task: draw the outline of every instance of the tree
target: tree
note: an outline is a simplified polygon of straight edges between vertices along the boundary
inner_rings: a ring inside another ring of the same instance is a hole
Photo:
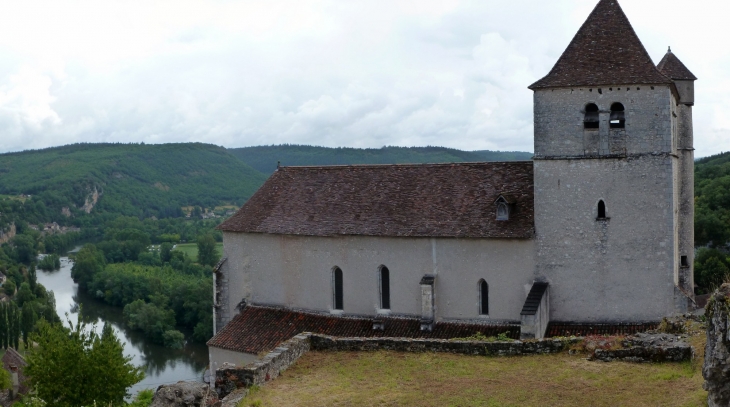
[[[95,274],[103,270],[105,264],[104,253],[93,245],[87,244],[76,254],[71,273],[74,282],[78,283],[80,288],[85,289],[87,285],[93,278]]]
[[[101,336],[95,332],[95,326],[85,323],[79,313],[79,322],[75,325],[69,320],[70,330],[63,327],[59,324],[52,325],[42,319],[37,325],[37,330],[30,338],[37,345],[28,349],[26,359],[28,364],[25,368],[25,373],[29,378],[39,397],[51,405],[62,407],[72,407],[98,405],[124,405],[124,399],[128,394],[127,389],[144,377],[142,369],[131,364],[131,357],[123,356],[123,346],[109,324],[105,324]]]
[[[218,256],[216,252],[216,243],[214,237],[210,234],[204,234],[206,235],[199,236],[197,240],[198,252],[198,263],[205,265],[213,266],[219,261]]]
[[[21,325],[23,342],[28,343],[29,336],[35,327],[37,320],[37,316],[34,303],[30,302],[23,305],[21,315]]]
[[[36,244],[33,238],[28,235],[22,234],[17,236],[13,239],[13,243],[15,246],[16,254],[18,262],[29,264],[34,261],[37,254],[36,249]]]
[[[172,347],[176,345],[176,341],[178,337],[169,332],[165,337],[166,332],[174,330],[175,324],[175,313],[157,301],[154,303],[146,303],[142,300],[135,300],[124,307],[123,312],[125,320],[131,329],[143,331],[146,336],[156,343],[162,344]],[[165,296],[150,296],[156,298],[160,298]]]
[[[8,279],[5,283],[3,283],[2,287],[5,293],[9,296],[11,296],[15,294],[16,286],[15,282],[12,280]]]
[[[170,261],[171,259],[171,252],[173,248],[173,244],[172,244],[168,242],[165,242],[160,245],[160,257],[161,261],[163,264]]]
[[[29,283],[23,282],[20,286],[16,295],[16,300],[19,307],[23,307],[23,305],[27,302],[33,301],[36,298],[32,291]]]

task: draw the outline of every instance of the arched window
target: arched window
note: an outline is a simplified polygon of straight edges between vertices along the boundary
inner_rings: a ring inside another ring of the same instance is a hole
[[[339,267],[335,267],[333,270],[333,309],[338,310],[343,310],[343,276],[342,271]]]
[[[606,217],[606,209],[605,204],[603,200],[599,200],[597,210],[597,219],[605,219]]]
[[[599,129],[599,114],[597,105],[593,103],[588,103],[585,108],[584,127],[586,129]]]
[[[620,103],[616,102],[611,105],[610,122],[610,128],[625,128],[625,117],[624,106]]]
[[[386,266],[382,266],[379,273],[380,287],[380,309],[390,309],[390,287],[389,270]]]
[[[487,282],[483,279],[481,279],[478,284],[479,286],[479,315],[489,315],[489,293],[488,295],[489,288]]]

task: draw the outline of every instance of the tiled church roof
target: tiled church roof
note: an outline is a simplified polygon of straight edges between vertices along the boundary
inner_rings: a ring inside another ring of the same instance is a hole
[[[662,74],[674,80],[698,80],[681,61],[669,50],[665,55],[658,65],[657,67]]]
[[[319,236],[354,235],[406,237],[530,238],[534,235],[533,162],[491,162],[447,164],[280,167],[244,206],[233,216],[219,226],[222,231]],[[497,221],[495,200],[501,195],[508,196],[514,210],[507,221]]]
[[[206,345],[233,351],[255,354],[272,350],[281,343],[302,332],[307,332],[342,337],[393,337],[416,338],[436,338],[440,339],[461,338],[471,336],[478,332],[488,336],[494,336],[505,332],[510,338],[519,339],[519,325],[491,325],[443,322],[437,322],[432,332],[420,331],[420,320],[413,318],[383,318],[384,330],[373,330],[373,319],[361,318],[352,318],[300,312],[284,309],[249,305],[210,340]]]
[[[670,80],[657,69],[632,27],[629,21],[616,0],[601,0],[577,33],[569,45],[548,75],[531,85],[530,89],[557,87],[633,84],[671,84]]]

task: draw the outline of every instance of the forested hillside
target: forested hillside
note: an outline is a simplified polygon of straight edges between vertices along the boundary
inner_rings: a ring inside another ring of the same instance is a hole
[[[287,166],[316,165],[382,164],[417,163],[470,162],[494,161],[531,160],[532,153],[523,152],[477,151],[465,151],[441,147],[388,147],[367,149],[347,148],[333,148],[299,145],[274,145],[272,146],[260,146],[228,149],[230,152],[258,171],[269,174],[275,170],[278,162]]]
[[[61,214],[62,208],[68,207],[71,215],[79,215],[92,204],[94,213],[158,218],[182,216],[181,207],[190,206],[212,207],[226,203],[240,205],[253,194],[266,178],[221,147],[199,143],[154,145],[134,144],[80,144],[0,155],[0,195],[31,195],[34,201],[42,203],[41,211],[47,211],[51,220],[62,222],[66,216]],[[94,202],[96,190],[99,202]]]
[[[728,255],[728,243],[730,243],[730,153],[723,153],[699,159],[695,163],[695,245],[698,249],[695,258],[695,280],[699,292],[707,292],[730,278],[730,259]]]

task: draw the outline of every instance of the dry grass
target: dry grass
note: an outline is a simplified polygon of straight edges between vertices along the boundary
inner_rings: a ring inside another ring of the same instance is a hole
[[[701,361],[659,364],[636,364],[621,362],[604,363],[587,361],[584,356],[564,354],[514,357],[486,357],[427,353],[419,354],[381,351],[369,353],[337,352],[309,352],[282,376],[269,383],[242,401],[238,406],[706,406],[706,392],[702,390]],[[692,337],[695,347],[704,346],[702,337]]]

